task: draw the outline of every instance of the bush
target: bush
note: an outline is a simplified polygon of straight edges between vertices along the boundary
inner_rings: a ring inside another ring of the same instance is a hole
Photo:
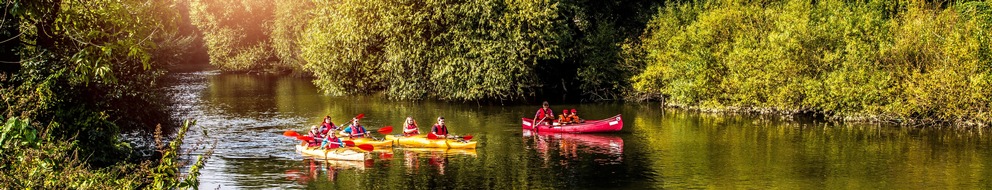
[[[988,123],[989,89],[990,60],[988,56],[989,34],[984,34],[990,23],[989,3],[984,1],[957,2],[949,6],[920,2],[883,1],[853,2],[832,0],[811,2],[794,0],[757,3],[730,1],[707,1],[672,5],[659,11],[648,25],[639,48],[644,56],[624,58],[633,61],[643,60],[647,65],[643,73],[630,78],[637,93],[671,97],[668,102],[672,104],[710,108],[772,109],[790,112],[808,110],[819,111],[842,119],[898,121],[917,123],[949,122],[972,123]]]
[[[77,140],[68,141],[58,140],[44,134],[43,131],[51,131],[54,127],[50,126],[40,132],[26,120],[15,118],[9,118],[4,125],[0,137],[0,184],[4,184],[5,188],[20,189],[182,189],[197,188],[199,171],[213,152],[213,146],[208,149],[191,164],[178,160],[185,133],[193,126],[195,122],[188,122],[180,128],[176,138],[172,141],[168,147],[160,146],[163,157],[156,162],[146,161],[139,164],[129,163],[120,163],[104,168],[95,168],[90,166],[83,156],[76,150],[80,148]],[[182,168],[189,168],[186,175],[181,175]],[[161,134],[159,130],[155,138],[160,138]]]

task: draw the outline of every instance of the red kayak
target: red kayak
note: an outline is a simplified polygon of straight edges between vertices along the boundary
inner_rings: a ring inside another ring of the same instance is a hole
[[[547,124],[550,122],[545,122],[535,128],[533,125],[533,119],[527,118],[522,118],[522,129],[528,129],[535,130],[539,132],[549,132],[572,133],[592,133],[611,132],[620,131],[624,125],[620,114],[606,119],[598,120],[590,120],[583,123],[560,125],[555,125]]]

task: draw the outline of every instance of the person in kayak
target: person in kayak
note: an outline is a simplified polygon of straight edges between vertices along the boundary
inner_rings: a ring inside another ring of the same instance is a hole
[[[308,136],[313,138],[313,139],[308,141],[308,146],[317,146],[323,137],[323,135],[321,135],[320,130],[318,127],[319,126],[312,126],[310,131],[308,132]]]
[[[559,115],[557,122],[560,124],[558,125],[563,125],[571,123],[571,114],[569,114],[569,110],[565,109],[566,110],[563,110],[561,115]]]
[[[340,132],[339,134],[343,136],[354,137],[364,137],[368,135],[368,131],[359,123],[359,119],[355,118],[353,118],[352,123],[349,127],[347,127],[341,131]]]
[[[420,134],[419,131],[418,125],[417,125],[415,120],[411,117],[407,117],[403,128],[403,135],[405,136],[409,136],[416,135]]]
[[[542,108],[539,109],[535,115],[534,118],[535,123],[532,125],[536,128],[539,124],[547,122],[551,122],[555,117],[552,110],[551,110],[548,102],[544,101],[542,104]]]
[[[331,120],[331,118],[328,114],[328,116],[326,116],[320,125],[321,129],[321,132],[326,135],[331,133],[330,132],[330,131],[334,131],[339,129],[339,127],[334,124]]]
[[[344,147],[344,145],[343,141],[332,133],[329,133],[329,135],[327,138],[323,139],[321,143],[321,147],[325,149],[330,149],[335,148]]]
[[[584,123],[584,120],[578,117],[576,109],[571,109],[571,110],[569,118],[572,123]]]
[[[439,138],[447,138],[448,134],[448,130],[445,124],[444,119],[443,117],[438,117],[437,122],[435,125],[433,125],[430,132]]]

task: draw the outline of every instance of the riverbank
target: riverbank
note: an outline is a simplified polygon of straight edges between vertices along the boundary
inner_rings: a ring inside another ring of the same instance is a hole
[[[662,108],[713,114],[749,114],[778,117],[785,120],[795,120],[846,123],[882,124],[909,127],[936,127],[951,126],[961,128],[987,128],[992,126],[992,123],[975,120],[950,121],[925,118],[901,118],[889,115],[869,115],[865,114],[859,115],[839,115],[835,113],[829,113],[818,110],[809,110],[770,108],[734,107],[708,107],[681,105],[666,104],[662,103]]]

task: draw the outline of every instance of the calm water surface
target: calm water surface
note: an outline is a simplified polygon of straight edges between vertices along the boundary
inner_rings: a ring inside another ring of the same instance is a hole
[[[596,119],[622,114],[625,125],[623,131],[613,134],[556,134],[532,133],[521,130],[520,118],[532,116],[537,106],[489,106],[472,103],[416,102],[395,102],[373,97],[325,97],[306,79],[238,74],[222,74],[216,71],[189,71],[169,74],[174,80],[169,86],[176,118],[194,118],[210,137],[219,139],[215,155],[202,171],[201,188],[243,189],[292,188],[327,189],[427,189],[432,187],[446,189],[676,189],[693,188],[748,189],[780,188],[793,189],[992,189],[992,137],[989,130],[966,130],[942,128],[915,129],[869,125],[831,124],[791,121],[755,116],[727,116],[658,109],[658,104],[607,104],[551,105],[556,112],[566,108],[576,108],[585,119]],[[373,160],[362,162],[312,160],[301,156],[291,147],[298,141],[281,136],[284,130],[305,131],[309,126],[318,124],[324,115],[330,115],[335,123],[340,124],[360,113],[365,113],[364,123],[371,131],[387,125],[400,126],[406,116],[415,117],[424,132],[437,116],[444,116],[453,134],[473,134],[479,143],[477,150],[410,149],[375,150]],[[195,140],[207,139],[202,133],[192,133],[190,137]]]

